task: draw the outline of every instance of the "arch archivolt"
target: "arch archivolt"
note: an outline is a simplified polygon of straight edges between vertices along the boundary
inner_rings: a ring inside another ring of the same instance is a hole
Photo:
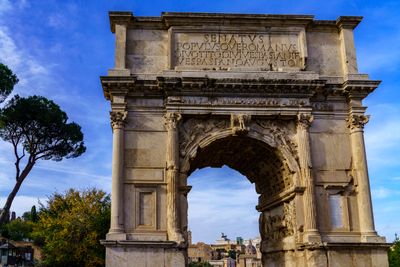
[[[206,147],[217,140],[236,135],[234,127],[229,119],[225,118],[210,118],[206,119],[196,118],[191,118],[183,120],[179,127],[179,134],[180,168],[180,172],[187,175],[192,171],[190,163],[197,155],[198,151]],[[296,120],[281,120],[281,121],[270,119],[257,119],[251,121],[246,127],[246,132],[241,135],[257,140],[276,150],[279,155],[281,160],[285,163],[292,174],[298,173],[300,170],[297,151],[297,145],[295,139],[296,132],[295,127]],[[293,184],[300,186],[300,181],[297,181]]]

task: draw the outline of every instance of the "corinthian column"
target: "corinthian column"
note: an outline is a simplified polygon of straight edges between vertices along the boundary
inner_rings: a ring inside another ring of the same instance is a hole
[[[304,238],[304,242],[310,242],[312,243],[321,241],[319,233],[317,229],[316,216],[315,194],[314,191],[314,182],[312,173],[311,168],[312,168],[309,139],[309,128],[313,120],[312,116],[308,114],[299,114],[298,117],[297,131],[299,159],[302,179],[305,189],[303,197],[304,199],[304,232],[305,230]]]
[[[124,126],[127,115],[127,111],[123,112],[110,112],[111,125],[113,130],[112,170],[112,182],[111,205],[111,220],[109,234],[116,233],[124,233],[123,218],[123,192],[122,194],[123,186],[123,181],[124,139]]]
[[[363,130],[364,126],[368,121],[368,117],[364,115],[356,115],[352,114],[347,120],[348,126],[350,130],[350,135],[353,169],[353,173],[357,181],[357,188],[358,196],[357,195],[358,204],[360,229],[362,236],[376,236],[374,224],[369,181],[367,163],[365,149]]]
[[[182,244],[184,241],[181,231],[179,229],[179,219],[178,201],[179,165],[179,137],[178,132],[177,125],[182,116],[178,113],[168,113],[164,116],[165,118],[165,126],[167,130],[166,167],[167,189],[167,228],[168,236],[169,240],[177,242],[178,244]]]

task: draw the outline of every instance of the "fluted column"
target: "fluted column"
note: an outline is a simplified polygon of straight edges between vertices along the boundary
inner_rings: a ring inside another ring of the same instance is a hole
[[[350,130],[351,152],[352,152],[353,172],[357,180],[358,204],[359,216],[360,230],[362,235],[367,236],[376,235],[373,217],[373,213],[371,199],[369,179],[365,148],[363,130],[364,126],[368,121],[368,117],[364,115],[357,115],[351,114],[347,120],[348,126]]]
[[[305,189],[303,197],[304,201],[304,232],[305,230],[304,241],[307,242],[320,242],[320,236],[318,230],[317,230],[316,213],[314,182],[312,172],[311,170],[312,166],[310,149],[310,145],[309,128],[313,120],[312,116],[308,114],[299,114],[298,117],[297,131],[299,159],[302,179]]]
[[[179,229],[179,209],[178,205],[179,197],[178,199],[179,167],[179,136],[177,126],[178,123],[181,118],[181,114],[177,113],[170,112],[165,115],[165,124],[167,131],[166,166],[167,190],[167,228],[168,236],[169,240],[177,242],[178,244],[182,244],[184,241],[181,231]]]
[[[113,130],[113,138],[112,161],[112,182],[111,205],[111,220],[109,233],[124,233],[123,218],[123,171],[124,149],[124,128],[125,122],[127,115],[127,111],[124,112],[110,112],[111,125]]]

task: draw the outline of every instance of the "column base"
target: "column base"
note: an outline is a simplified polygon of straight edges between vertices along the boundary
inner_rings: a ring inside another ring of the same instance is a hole
[[[117,232],[113,231],[113,232],[110,231],[106,236],[106,240],[127,240],[127,234],[122,231]]]
[[[185,267],[187,262],[187,254],[186,249],[177,248],[175,242],[166,241],[162,242],[158,241],[134,241],[102,240],[101,243],[106,246],[106,267],[121,267],[136,266],[159,267]]]
[[[370,243],[386,243],[386,238],[381,236],[378,236],[376,232],[372,232],[374,233],[363,233],[361,236],[361,242]]]

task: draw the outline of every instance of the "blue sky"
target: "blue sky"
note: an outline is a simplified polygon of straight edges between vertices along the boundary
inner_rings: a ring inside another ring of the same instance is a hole
[[[71,187],[84,188],[95,186],[109,192],[111,187],[111,132],[108,119],[109,105],[103,97],[99,77],[106,74],[108,69],[113,67],[114,38],[109,29],[108,10],[125,10],[141,16],[159,16],[162,11],[256,13],[277,14],[312,14],[318,19],[334,19],[342,15],[361,15],[365,18],[355,31],[355,38],[360,73],[369,73],[371,78],[383,80],[381,86],[365,100],[371,119],[366,128],[366,142],[376,226],[379,233],[392,240],[395,232],[400,233],[400,91],[398,87],[400,80],[400,12],[400,1],[365,1],[337,0],[333,1],[305,0],[221,0],[215,1],[163,0],[144,1],[72,0],[0,0],[0,61],[6,64],[18,75],[20,81],[14,92],[24,96],[35,94],[43,95],[55,101],[65,110],[71,119],[82,126],[88,151],[79,158],[60,162],[42,161],[36,166],[24,183],[12,208],[20,214],[39,200],[43,201],[54,191],[62,192]],[[195,172],[188,181],[194,186],[189,196],[189,219],[194,241],[212,242],[224,231],[231,238],[240,235],[247,239],[258,234],[258,213],[254,210],[257,200],[253,185],[235,171],[223,168],[218,170],[206,169]],[[14,183],[13,158],[10,145],[0,141],[0,206],[4,202]],[[211,181],[217,182],[211,186]]]

